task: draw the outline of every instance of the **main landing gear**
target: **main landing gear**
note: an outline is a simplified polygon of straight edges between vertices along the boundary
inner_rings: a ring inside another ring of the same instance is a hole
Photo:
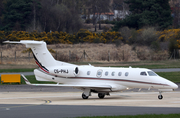
[[[104,95],[111,95],[108,93],[98,93],[98,97],[101,99],[102,99],[106,96]],[[91,93],[88,94],[82,93],[82,98],[84,99],[88,99],[89,97],[90,95],[91,97]]]
[[[105,93],[98,93],[98,97],[101,99],[103,99],[105,97]]]
[[[82,94],[82,98],[84,99],[88,99],[89,96],[88,96],[83,93]]]
[[[164,98],[163,97],[161,93],[163,92],[161,91],[159,91],[158,99],[160,100]]]

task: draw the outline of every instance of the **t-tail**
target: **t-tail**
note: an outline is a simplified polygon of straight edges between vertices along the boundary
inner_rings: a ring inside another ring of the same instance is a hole
[[[20,42],[14,41],[6,41],[3,43],[18,43],[26,45],[26,48],[31,48],[32,51],[35,59],[36,64],[44,71],[46,72],[50,72],[49,71],[48,67],[49,68],[57,66],[64,66],[62,65],[68,66],[73,64],[64,63],[66,62],[56,61],[54,58],[48,50],[47,47],[46,43],[44,41],[40,41],[26,40],[21,40]]]

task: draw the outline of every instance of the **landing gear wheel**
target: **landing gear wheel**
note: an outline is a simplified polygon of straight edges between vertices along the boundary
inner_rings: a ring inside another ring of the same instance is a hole
[[[160,100],[164,98],[163,97],[162,95],[158,95],[158,99]]]
[[[98,97],[101,99],[103,99],[105,97],[105,93],[98,93]]]
[[[84,99],[88,99],[89,96],[86,96],[83,92],[82,95],[83,100]]]

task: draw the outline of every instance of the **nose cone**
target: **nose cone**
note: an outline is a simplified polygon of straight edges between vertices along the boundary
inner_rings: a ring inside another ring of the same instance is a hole
[[[177,89],[179,87],[174,83],[173,82],[169,85],[173,88],[171,89]]]
[[[178,87],[176,84],[171,81],[164,78],[162,78],[166,81],[164,81],[168,86],[169,84],[169,88],[173,89],[177,89]]]

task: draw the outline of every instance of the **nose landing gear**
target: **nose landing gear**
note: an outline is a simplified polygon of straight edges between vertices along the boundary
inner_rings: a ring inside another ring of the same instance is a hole
[[[163,97],[161,93],[163,92],[161,91],[159,91],[158,99],[160,100],[164,98]]]

